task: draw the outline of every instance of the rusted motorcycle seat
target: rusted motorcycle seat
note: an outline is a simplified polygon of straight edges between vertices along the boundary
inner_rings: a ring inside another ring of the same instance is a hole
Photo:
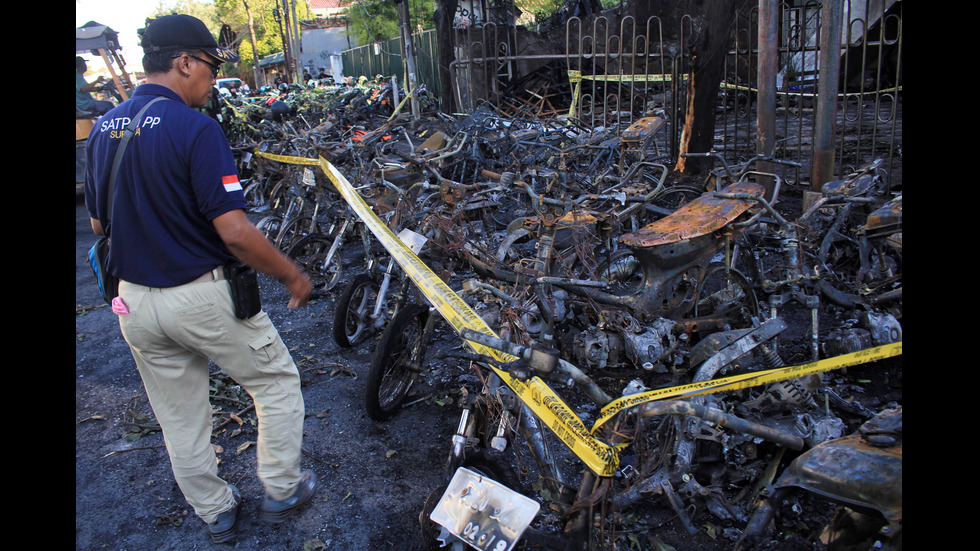
[[[621,242],[630,247],[650,247],[672,243],[704,235],[723,228],[755,205],[754,201],[716,197],[713,193],[705,193],[668,216],[652,223],[633,233],[625,234],[621,237]],[[765,191],[763,185],[753,182],[741,181],[722,189],[720,193],[735,194],[746,194],[762,197]]]

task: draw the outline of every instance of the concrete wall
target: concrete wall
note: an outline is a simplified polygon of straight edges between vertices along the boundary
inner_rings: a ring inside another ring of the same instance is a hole
[[[335,80],[339,82],[343,75],[343,70],[340,53],[349,48],[345,27],[329,27],[331,28],[303,30],[301,34],[301,45],[300,62],[303,68],[309,69],[311,74],[316,75],[321,67],[325,67],[328,73],[332,74]]]

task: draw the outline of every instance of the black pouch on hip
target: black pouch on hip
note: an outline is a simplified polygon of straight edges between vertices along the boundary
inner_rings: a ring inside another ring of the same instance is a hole
[[[230,290],[236,317],[240,319],[248,319],[261,311],[261,302],[256,271],[246,264],[236,261],[224,266],[224,274],[230,285]]]

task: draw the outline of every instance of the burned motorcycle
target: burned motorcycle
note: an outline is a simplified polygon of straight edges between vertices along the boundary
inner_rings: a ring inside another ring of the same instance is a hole
[[[851,544],[864,540],[863,548],[901,549],[903,512],[902,501],[902,411],[901,407],[884,411],[859,427],[858,431],[848,436],[821,443],[797,457],[776,481],[767,488],[759,505],[745,529],[738,546],[739,551],[750,551],[765,539],[781,504],[791,495],[807,492],[841,506],[825,533],[831,545],[849,539]]]

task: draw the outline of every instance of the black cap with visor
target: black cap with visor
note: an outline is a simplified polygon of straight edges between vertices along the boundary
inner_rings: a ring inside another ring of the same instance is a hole
[[[240,61],[240,56],[236,53],[220,46],[202,21],[192,16],[184,14],[176,14],[163,16],[153,20],[146,28],[142,36],[141,45],[145,53],[158,53],[175,52],[183,50],[201,50],[222,63],[235,63]]]

